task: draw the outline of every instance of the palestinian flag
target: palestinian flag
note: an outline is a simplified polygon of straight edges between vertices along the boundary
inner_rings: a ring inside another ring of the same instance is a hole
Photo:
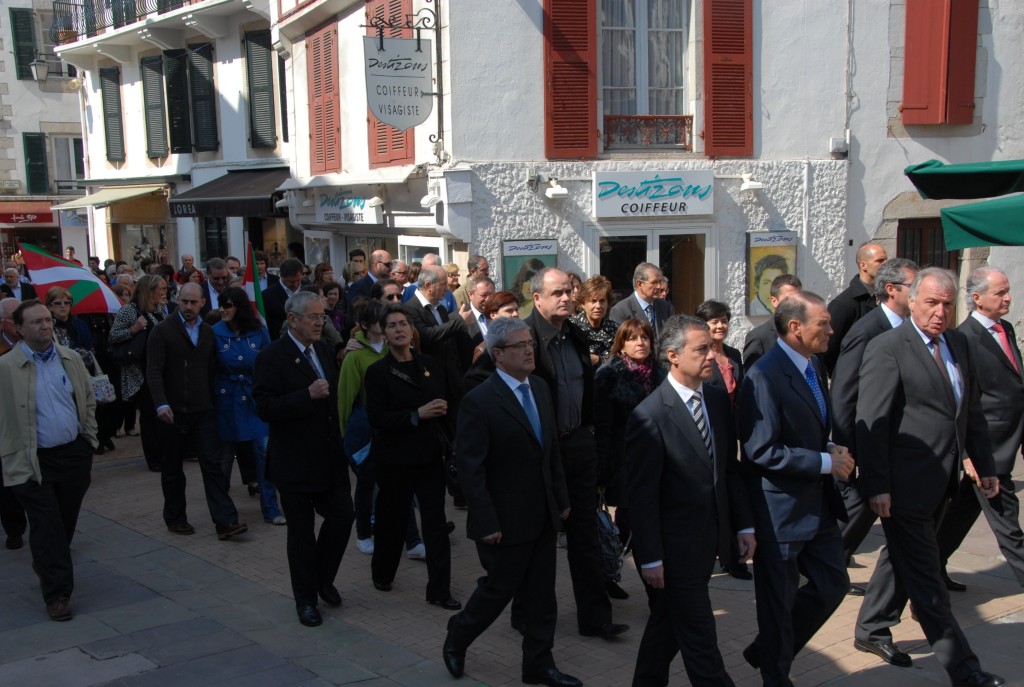
[[[246,292],[256,314],[262,323],[266,323],[265,313],[260,285],[260,276],[256,263],[255,254],[250,241],[247,246],[247,251],[248,257],[243,282],[243,287]]]
[[[44,300],[49,289],[53,287],[62,287],[68,289],[73,298],[72,314],[106,313],[117,313],[121,307],[119,300],[109,287],[87,268],[50,254],[35,245],[21,243],[19,247],[31,280],[36,289],[39,299]]]

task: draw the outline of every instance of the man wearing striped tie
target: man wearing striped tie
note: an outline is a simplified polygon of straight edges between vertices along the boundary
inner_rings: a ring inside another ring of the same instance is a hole
[[[670,371],[665,381],[633,411],[627,426],[626,453],[631,526],[635,556],[645,583],[654,588],[651,613],[639,648],[633,686],[660,686],[668,684],[670,661],[681,651],[690,684],[733,686],[718,648],[714,617],[707,587],[716,559],[720,528],[732,523],[737,531],[740,561],[746,562],[754,552],[755,545],[749,501],[739,477],[735,434],[728,395],[722,388],[702,384],[710,377],[715,358],[707,323],[692,316],[674,316],[663,322],[658,348]]]

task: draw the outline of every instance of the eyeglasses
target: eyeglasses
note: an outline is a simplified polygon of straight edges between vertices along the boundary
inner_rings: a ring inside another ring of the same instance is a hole
[[[400,300],[400,294],[387,294],[383,296],[386,300],[391,301],[396,301]]]
[[[68,300],[54,300],[50,305],[57,306],[68,306],[72,305],[72,301]]]
[[[225,303],[227,304],[222,303],[219,307],[223,310],[236,308],[237,307],[235,304],[231,303]]]
[[[519,351],[523,351],[527,349],[527,347],[531,348],[535,350],[537,346],[536,342],[532,339],[527,341],[523,341],[513,344],[509,344],[497,347],[503,349],[513,349]]]
[[[893,282],[892,285],[897,286],[901,286],[909,288],[912,286],[912,283],[904,282]]]
[[[325,315],[313,314],[307,314],[300,317],[311,322],[322,322],[326,321],[327,317]]]

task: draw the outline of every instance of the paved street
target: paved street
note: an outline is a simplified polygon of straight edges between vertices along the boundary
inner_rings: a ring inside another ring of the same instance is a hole
[[[170,535],[163,526],[158,476],[145,470],[137,438],[117,438],[118,450],[97,458],[73,549],[76,567],[75,620],[65,624],[47,620],[27,550],[0,550],[0,685],[83,687],[94,685],[303,685],[358,684],[362,686],[519,685],[519,638],[509,626],[507,613],[468,651],[466,677],[456,684],[439,661],[448,613],[424,603],[425,565],[404,559],[392,593],[375,591],[369,577],[369,557],[357,553],[352,539],[336,583],[345,601],[341,609],[322,608],[326,623],[317,629],[299,626],[290,594],[285,553],[285,528],[263,524],[256,502],[236,483],[232,493],[250,532],[236,541],[218,542],[203,501],[198,465],[188,462],[190,520],[198,532],[189,538]],[[954,594],[955,611],[984,667],[1005,677],[1010,685],[1024,685],[1020,656],[1024,641],[1024,595],[1001,557],[983,520],[950,564],[951,575],[969,586],[967,594]],[[852,648],[852,631],[860,600],[849,597],[795,663],[793,677],[800,687],[815,685],[920,687],[949,684],[908,612],[896,630],[896,641],[915,658],[913,669],[894,669]],[[628,685],[647,611],[636,572],[627,570],[622,584],[632,598],[615,603],[615,620],[633,627],[619,642],[582,638],[575,631],[574,610],[564,551],[560,551],[558,587],[559,622],[554,655],[560,668],[592,687]],[[737,685],[756,686],[760,680],[739,655],[756,630],[752,583],[717,575],[711,583],[722,653]],[[466,601],[481,571],[472,544],[464,536],[465,513],[450,508],[449,517],[458,523],[452,546],[454,596]],[[853,582],[866,583],[882,540],[877,526],[850,570]],[[689,684],[677,660],[671,685]]]

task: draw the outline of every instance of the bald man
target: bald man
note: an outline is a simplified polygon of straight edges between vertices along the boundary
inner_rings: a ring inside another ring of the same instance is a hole
[[[355,315],[353,304],[359,298],[370,298],[370,290],[378,280],[389,278],[391,271],[392,256],[385,250],[375,250],[370,255],[369,264],[366,275],[352,283],[346,295],[347,301],[347,309],[349,321],[355,321]]]
[[[856,321],[877,307],[874,286],[875,275],[880,267],[888,258],[887,253],[882,246],[872,243],[865,243],[860,246],[856,254],[858,274],[852,278],[849,287],[828,304],[833,334],[829,342],[828,349],[822,357],[828,376],[832,376],[844,337]]]

